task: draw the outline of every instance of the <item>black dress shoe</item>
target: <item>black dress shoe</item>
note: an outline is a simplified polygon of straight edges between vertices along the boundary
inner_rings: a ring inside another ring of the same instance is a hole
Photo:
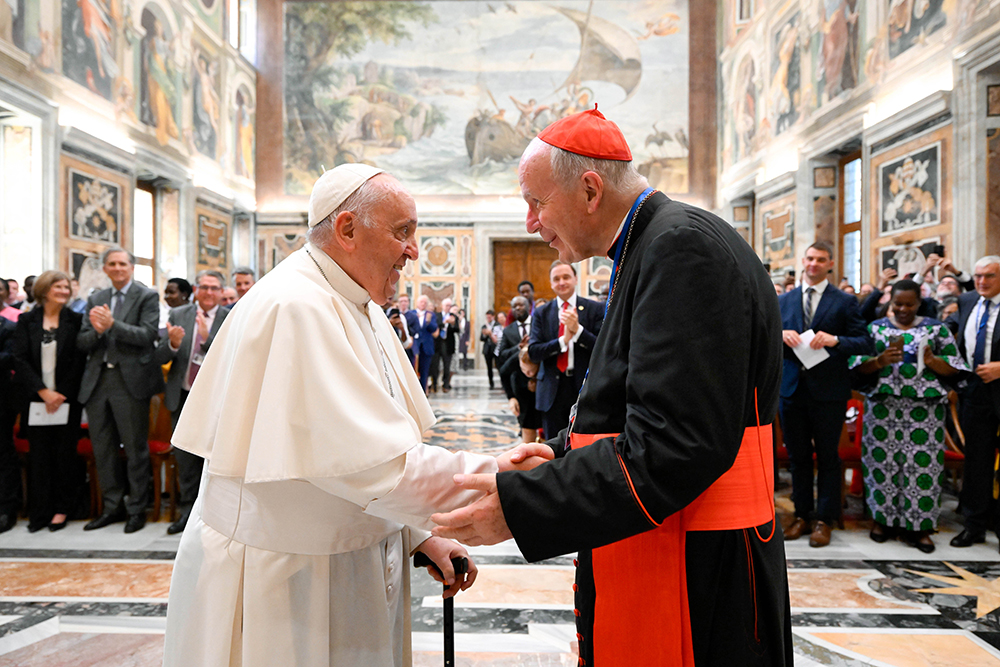
[[[63,522],[59,523],[50,523],[48,527],[51,532],[56,532],[63,529],[67,526],[68,520],[64,520]]]
[[[83,530],[88,531],[102,528],[114,523],[123,521],[126,515],[119,513],[114,514],[103,514],[97,518],[91,521],[84,526]]]
[[[0,533],[2,533],[11,530],[16,524],[16,515],[8,514],[0,514]]]
[[[142,529],[145,525],[146,521],[145,513],[139,513],[137,514],[129,515],[128,519],[125,526],[124,531],[126,534],[135,532]]]
[[[950,546],[961,548],[972,546],[973,544],[985,542],[985,532],[975,532],[965,529],[950,541]]]
[[[29,523],[28,529],[29,533],[35,533],[47,527],[50,524],[44,523]]]
[[[182,514],[178,520],[169,526],[166,532],[170,535],[174,535],[184,531],[190,515],[190,510],[182,513]]]

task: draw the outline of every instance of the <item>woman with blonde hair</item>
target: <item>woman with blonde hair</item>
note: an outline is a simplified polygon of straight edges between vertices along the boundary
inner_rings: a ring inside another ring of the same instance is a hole
[[[21,432],[26,433],[29,443],[28,472],[29,532],[36,532],[46,527],[53,531],[64,528],[78,488],[76,450],[82,408],[77,399],[86,355],[77,352],[76,339],[82,325],[83,316],[67,308],[71,293],[70,276],[58,271],[46,271],[37,277],[32,290],[38,306],[19,317],[13,341],[15,381],[25,394],[21,415]],[[50,425],[30,424],[31,404],[42,404],[41,412],[54,418]],[[56,414],[61,410],[69,412],[64,416]]]

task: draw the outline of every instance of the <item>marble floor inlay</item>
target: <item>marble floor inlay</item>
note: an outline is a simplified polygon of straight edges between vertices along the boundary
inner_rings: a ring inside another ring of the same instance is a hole
[[[874,543],[867,537],[871,526],[860,498],[848,496],[844,530],[835,530],[829,547],[812,549],[805,538],[786,544],[796,667],[864,667],[1000,667],[1000,545],[992,533],[985,544],[963,549],[950,548],[948,541],[962,529],[953,493],[945,494],[940,530],[933,538],[937,551],[926,555],[899,542]],[[169,583],[180,536],[166,536],[166,520],[126,536],[119,526],[84,533],[82,521],[73,521],[64,531],[29,534],[24,521],[0,537],[0,667],[160,667]],[[574,553],[533,564],[527,564],[513,540],[497,545],[469,549],[481,570],[476,586],[458,597],[455,605],[456,665],[464,667],[569,667],[577,664],[573,604]],[[453,449],[496,455],[517,443],[518,427],[500,390],[489,391],[484,372],[456,374],[452,392],[430,396],[438,422],[425,436],[427,442]],[[442,664],[442,609],[439,586],[421,569],[411,576],[414,667]],[[790,476],[781,470],[777,480],[776,509],[783,524],[791,522]]]

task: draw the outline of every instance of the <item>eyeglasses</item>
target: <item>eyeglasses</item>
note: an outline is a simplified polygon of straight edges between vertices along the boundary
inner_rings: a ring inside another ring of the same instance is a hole
[[[222,287],[218,286],[210,285],[198,285],[197,287],[199,290],[203,290],[213,292],[217,292],[222,290]]]

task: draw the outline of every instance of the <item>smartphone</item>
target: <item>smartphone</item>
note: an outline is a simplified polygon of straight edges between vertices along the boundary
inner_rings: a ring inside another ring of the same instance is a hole
[[[899,335],[890,335],[888,338],[890,347],[895,347],[899,349],[902,349],[904,345],[904,340],[903,336]]]
[[[941,257],[945,257],[945,245],[939,244],[934,246],[933,253]]]

